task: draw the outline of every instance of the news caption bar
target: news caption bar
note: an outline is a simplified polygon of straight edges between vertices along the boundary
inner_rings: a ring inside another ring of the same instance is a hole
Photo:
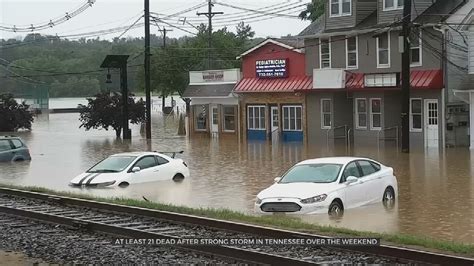
[[[181,238],[177,239],[157,238],[117,238],[112,241],[112,244],[119,245],[207,245],[214,246],[221,245],[232,246],[249,245],[272,246],[302,245],[311,246],[380,246],[380,238],[330,238],[326,239],[320,238],[287,238],[283,239],[267,238]]]

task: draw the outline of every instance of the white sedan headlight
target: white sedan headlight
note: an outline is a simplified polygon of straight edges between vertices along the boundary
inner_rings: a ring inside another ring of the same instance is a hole
[[[323,194],[313,197],[300,200],[301,203],[305,204],[309,204],[319,202],[321,202],[325,200],[327,196],[326,194]]]
[[[261,204],[262,203],[262,199],[261,199],[257,197],[256,198],[255,204],[256,203],[257,204]]]

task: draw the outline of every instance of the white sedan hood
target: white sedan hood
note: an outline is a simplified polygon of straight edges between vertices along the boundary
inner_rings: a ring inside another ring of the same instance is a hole
[[[270,198],[295,198],[304,199],[316,196],[323,194],[328,194],[334,191],[337,187],[337,183],[310,183],[306,182],[304,183],[277,183],[260,192],[257,197],[261,199]]]
[[[92,185],[105,182],[116,181],[122,175],[119,173],[86,173],[88,172],[81,174],[71,180],[71,183],[75,185]]]

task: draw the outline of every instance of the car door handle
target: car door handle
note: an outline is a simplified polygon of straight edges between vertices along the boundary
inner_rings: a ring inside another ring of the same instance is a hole
[[[152,172],[159,172],[159,170],[155,170]]]

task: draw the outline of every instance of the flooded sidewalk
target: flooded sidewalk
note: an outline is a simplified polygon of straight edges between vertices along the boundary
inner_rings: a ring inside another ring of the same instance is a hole
[[[140,126],[132,126],[132,143],[116,140],[114,131],[99,130],[85,131],[79,128],[78,114],[52,114],[36,117],[32,132],[17,133],[28,143],[32,157],[32,162],[10,163],[0,163],[0,183],[28,186],[39,186],[62,191],[69,191],[107,197],[128,197],[140,199],[144,196],[149,200],[193,207],[227,208],[252,214],[256,193],[272,184],[274,177],[280,176],[292,165],[304,159],[326,156],[352,155],[372,158],[392,167],[398,179],[399,195],[397,205],[387,210],[381,203],[346,211],[342,219],[333,220],[326,215],[300,216],[307,222],[344,227],[358,230],[421,235],[447,240],[453,240],[466,243],[474,243],[474,153],[465,148],[419,151],[415,150],[408,154],[401,153],[389,144],[385,148],[369,147],[356,147],[348,151],[344,146],[335,148],[307,146],[300,143],[242,142],[233,137],[216,139],[200,138],[189,139],[183,136],[177,136],[178,118],[153,116],[152,140],[149,144],[140,133]],[[148,149],[160,151],[185,150],[181,156],[189,166],[192,177],[180,183],[169,181],[132,185],[126,188],[90,189],[71,188],[67,185],[73,177],[86,170],[98,161],[111,154],[126,151],[139,151]]]

